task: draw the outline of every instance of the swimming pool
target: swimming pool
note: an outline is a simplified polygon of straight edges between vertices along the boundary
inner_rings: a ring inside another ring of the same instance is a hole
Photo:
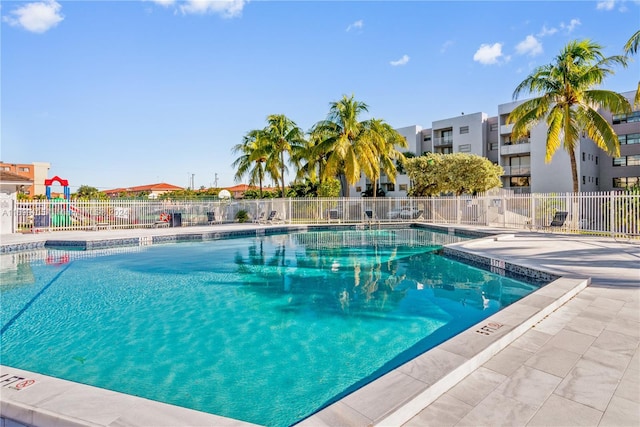
[[[265,425],[289,425],[474,324],[539,287],[537,285],[497,275],[441,256],[436,253],[443,243],[458,241],[458,237],[418,229],[309,232],[198,243],[169,244],[137,248],[135,252],[90,258],[91,252],[50,251],[44,262],[22,263],[12,281],[2,280],[2,364]]]

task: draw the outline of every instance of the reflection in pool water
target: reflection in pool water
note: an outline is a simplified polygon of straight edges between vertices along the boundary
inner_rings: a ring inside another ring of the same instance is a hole
[[[459,241],[458,237],[416,229],[383,230],[310,232],[206,242],[158,245],[135,249],[135,253],[115,253],[91,258],[91,252],[48,252],[42,261],[28,261],[29,280],[2,287],[2,364],[265,425],[289,425],[463,330],[537,288],[536,285],[496,275],[438,255],[441,244]],[[45,263],[48,256],[69,260],[65,263]]]

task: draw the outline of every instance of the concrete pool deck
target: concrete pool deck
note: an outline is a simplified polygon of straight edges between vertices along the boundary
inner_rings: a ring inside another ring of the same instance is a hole
[[[511,306],[472,328],[302,421],[300,425],[403,425],[407,426],[442,425],[640,425],[640,244],[617,243],[611,238],[535,233],[494,229],[489,231],[504,234],[499,238],[487,238],[450,245],[460,251],[566,277]],[[1,417],[32,425],[52,425],[55,419],[57,425],[240,425],[244,423],[94,388],[18,371],[17,375],[42,381],[21,390],[0,387]],[[0,245],[56,240],[74,241],[137,236],[143,237],[176,234],[176,229],[122,230],[0,236]],[[226,230],[247,230],[265,228],[260,226],[227,225],[214,227]],[[105,397],[84,398],[86,390],[106,393]],[[201,227],[181,229],[180,233],[198,233]],[[59,391],[66,386],[76,391],[66,394]],[[3,366],[0,375],[16,371]],[[124,400],[117,404],[103,404],[119,398]]]

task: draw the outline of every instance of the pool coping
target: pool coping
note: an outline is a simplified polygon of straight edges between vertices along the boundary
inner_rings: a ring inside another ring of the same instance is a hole
[[[414,225],[419,227],[445,231],[450,234],[485,236],[473,241],[447,245],[442,249],[447,256],[481,264],[499,274],[514,273],[555,280],[533,293],[450,339],[309,416],[296,424],[302,426],[365,425],[400,425],[408,421],[429,404],[587,286],[591,282],[589,277],[561,277],[540,269],[535,269],[469,252],[463,247],[476,241],[505,239],[513,235],[420,224]],[[245,426],[253,424],[142,398],[0,365],[0,410],[2,417],[30,425],[148,425],[205,424]],[[166,234],[124,239],[84,240],[86,248],[93,249],[186,241],[213,240],[231,237],[263,235],[328,228],[324,226],[288,226],[235,230]],[[44,241],[43,247],[82,247],[79,240],[51,240]],[[29,380],[34,380],[27,386],[16,390],[16,385]],[[344,225],[331,225],[328,229],[345,229]]]

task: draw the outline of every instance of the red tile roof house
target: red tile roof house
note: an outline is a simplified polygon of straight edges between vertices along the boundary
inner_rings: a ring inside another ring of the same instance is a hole
[[[149,192],[149,198],[156,198],[160,195],[172,191],[182,190],[185,188],[165,183],[158,183],[156,184],[152,184],[133,187],[111,189],[102,191],[104,193],[108,196],[114,198],[119,196],[120,194],[125,193],[129,195],[134,196],[144,192]]]
[[[0,170],[0,234],[11,233],[15,233],[17,229],[17,211],[16,206],[17,194],[33,184],[33,180],[29,178],[4,170]]]

